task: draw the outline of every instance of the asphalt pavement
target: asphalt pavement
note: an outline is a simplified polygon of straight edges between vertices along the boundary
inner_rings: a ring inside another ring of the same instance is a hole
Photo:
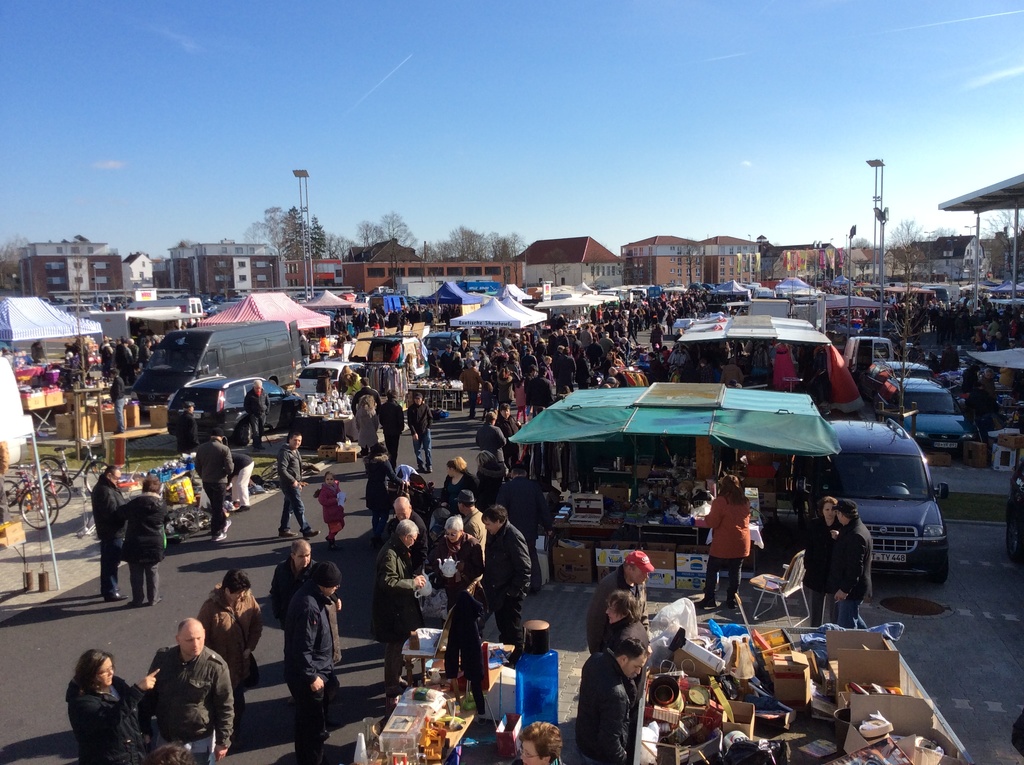
[[[254,499],[252,512],[236,515],[226,543],[197,537],[170,548],[160,571],[164,601],[153,608],[131,609],[98,598],[98,554],[95,539],[75,537],[82,517],[74,499],[53,529],[59,552],[61,588],[47,593],[20,593],[24,565],[16,550],[0,550],[0,627],[3,640],[5,701],[0,707],[0,762],[66,763],[75,759],[75,743],[67,722],[64,693],[76,659],[85,648],[98,647],[114,652],[118,673],[131,683],[143,676],[156,648],[172,644],[176,625],[182,618],[193,615],[227,568],[240,567],[248,571],[269,623],[257,652],[263,676],[261,686],[248,692],[243,748],[230,754],[231,761],[242,763],[292,763],[292,712],[281,677],[282,635],[269,611],[267,596],[273,567],[287,555],[288,541],[276,538],[282,498],[275,491]],[[944,586],[902,577],[877,577],[875,601],[863,607],[869,625],[898,620],[907,624],[906,634],[897,645],[978,763],[1020,763],[1009,744],[1009,729],[1024,700],[1020,592],[1024,591],[1024,570],[1006,561],[1000,525],[956,523],[951,524],[951,574]],[[362,506],[365,481],[361,463],[334,466],[348,495],[347,522],[340,551],[328,551],[321,537],[313,541],[315,559],[332,559],[343,569],[341,629],[344,655],[338,671],[342,692],[332,712],[340,724],[327,743],[330,762],[349,763],[362,719],[383,715],[382,647],[369,639],[369,614],[374,554],[369,545],[369,514]],[[552,624],[551,646],[560,653],[559,720],[567,743],[564,762],[577,763],[573,727],[580,671],[586,658],[583,615],[594,585],[549,584],[540,594],[526,599],[524,618],[543,618]],[[460,454],[473,464],[475,426],[460,412],[435,427],[434,482],[443,482],[445,460]],[[935,469],[935,480],[947,480],[954,491],[1002,493],[1009,474],[955,467]],[[777,572],[800,543],[794,524],[787,520],[766,532],[767,548],[758,560],[760,569]],[[909,594],[934,600],[947,609],[934,618],[894,614],[882,605],[888,596]],[[497,763],[492,734],[486,726],[465,746],[464,763]],[[29,567],[38,567],[49,551],[36,533],[26,546]],[[303,494],[313,527],[324,529],[311,485]],[[649,591],[652,610],[678,596],[674,591]],[[413,464],[411,441],[404,435],[399,458]],[[484,638],[496,638],[492,622]],[[122,586],[127,590],[127,572],[122,571]],[[717,618],[738,617],[728,611]]]

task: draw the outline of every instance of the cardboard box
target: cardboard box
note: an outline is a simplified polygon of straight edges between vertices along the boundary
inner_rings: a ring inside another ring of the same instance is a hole
[[[23,525],[20,521],[11,521],[0,526],[0,547],[8,547],[26,542],[26,538]]]
[[[672,590],[676,589],[676,571],[673,569],[663,569],[657,568],[648,575],[646,586],[649,589],[665,589]]]
[[[337,463],[356,463],[359,447],[354,445],[347,447],[335,447],[335,454],[334,458]]]
[[[501,758],[515,758],[517,753],[517,744],[522,726],[522,720],[520,714],[510,713],[504,715],[496,730],[497,753]]]
[[[1024,448],[1024,435],[1001,433],[997,440],[997,445],[1015,450]]]
[[[168,408],[165,406],[154,406],[149,408],[150,427],[155,428],[166,428],[168,424]]]
[[[723,734],[727,734],[733,731],[739,731],[750,739],[754,739],[755,709],[754,705],[746,702],[738,701],[731,701],[732,717],[731,721],[723,721],[722,730]]]
[[[988,467],[989,452],[985,443],[981,442],[964,442],[964,462],[968,467],[983,468]]]
[[[328,459],[332,461],[335,459],[337,448],[333,443],[329,445],[320,445],[317,449],[317,454],[320,459]]]
[[[629,554],[634,551],[636,542],[600,542],[596,551],[596,564],[600,567],[616,568],[622,565]]]
[[[847,692],[849,683],[853,682],[862,685],[878,684],[883,687],[900,687],[900,653],[889,646],[880,634],[863,631],[834,631],[826,634],[829,663],[836,662],[836,695]]]
[[[516,704],[516,671],[508,667],[501,667],[497,677],[493,679],[491,687],[485,692],[485,710],[478,712],[488,719],[496,722],[500,721],[507,715],[515,714]]]
[[[637,462],[635,470],[636,478],[640,480],[644,480],[648,478],[653,468],[653,457],[640,457]]]
[[[593,543],[585,542],[586,547],[578,548],[554,547],[551,552],[552,558],[553,581],[565,583],[579,583],[588,584],[594,582],[594,556]]]
[[[73,415],[69,414],[56,414],[55,418],[56,438],[64,440],[74,440],[74,426]]]
[[[927,461],[930,466],[935,467],[947,467],[952,465],[952,455],[947,452],[940,452],[927,455]]]
[[[809,661],[805,655],[800,652],[774,654],[772,664],[775,688],[775,697],[785,705],[798,709],[802,709],[810,703],[812,692]]]
[[[1002,471],[1006,472],[1015,470],[1018,456],[1017,450],[997,445],[992,445],[992,469],[998,471]]]
[[[60,390],[47,392],[45,395],[45,405],[48,407],[59,407],[65,404],[64,392]]]
[[[853,695],[850,700],[850,725],[843,746],[845,752],[851,753],[863,748],[871,743],[858,730],[859,724],[868,718],[870,714],[878,712],[893,725],[892,736],[903,736],[918,735],[928,737],[936,726],[934,710],[927,700],[910,696],[880,695]],[[940,742],[947,754],[955,757],[959,752],[940,734]],[[946,750],[947,742],[951,748]]]
[[[124,408],[124,418],[126,428],[135,428],[140,426],[141,420],[139,403],[128,403]]]
[[[677,553],[676,558],[675,567],[678,575],[695,576],[693,575],[701,576],[706,574],[709,555],[705,553]]]
[[[706,763],[719,761],[722,749],[722,732],[718,729],[707,742],[698,746],[682,747],[672,744],[657,744],[656,759],[657,765],[694,765],[698,763]]]
[[[597,492],[606,498],[621,504],[628,504],[630,499],[630,488],[626,486],[610,485],[606,485],[602,484],[597,487]]]
[[[706,582],[706,576],[682,573],[676,571],[676,590],[703,592]]]

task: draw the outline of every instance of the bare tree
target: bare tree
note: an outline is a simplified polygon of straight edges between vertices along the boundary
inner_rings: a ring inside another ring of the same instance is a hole
[[[393,211],[382,216],[379,224],[379,228],[382,233],[381,239],[386,240],[394,240],[404,247],[415,247],[416,240],[408,226],[400,214]]]
[[[902,298],[892,309],[895,340],[898,347],[896,356],[904,361],[912,361],[908,356],[911,345],[924,330],[927,322],[927,312],[920,298],[922,293],[914,292],[914,280],[928,264],[927,254],[921,249],[922,229],[913,219],[900,221],[887,235],[887,262],[892,280],[902,282]],[[897,383],[900,417],[905,410],[904,391],[908,370],[904,367],[895,371],[893,378]]]
[[[7,290],[14,290],[19,280],[19,263],[22,248],[26,247],[29,243],[26,238],[16,235],[4,241],[0,246],[0,289]]]
[[[281,207],[272,207],[265,210],[263,220],[254,222],[245,230],[244,237],[246,241],[255,244],[266,244],[270,249],[272,255],[281,256],[285,238],[284,227],[284,212]]]
[[[450,231],[449,240],[455,260],[462,261],[476,261],[486,259],[488,254],[486,238],[480,233],[465,226],[461,226]]]
[[[343,235],[335,234],[328,232],[325,239],[326,253],[325,257],[329,259],[347,259],[348,253],[355,245],[354,241]]]
[[[379,225],[367,220],[363,220],[356,226],[356,241],[358,245],[365,249],[370,247],[374,244],[383,240],[386,238],[383,229]]]

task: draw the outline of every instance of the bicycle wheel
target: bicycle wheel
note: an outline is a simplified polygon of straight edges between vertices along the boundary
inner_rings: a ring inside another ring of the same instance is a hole
[[[41,503],[37,502],[38,488],[29,488],[22,496],[19,502],[19,507],[21,515],[26,524],[35,529],[46,529],[46,519],[43,514]],[[49,512],[49,522],[51,526],[56,522],[59,512],[56,502],[56,497],[47,491],[46,501]]]
[[[9,507],[17,504],[20,487],[20,482],[12,478],[5,478],[3,487],[6,495],[7,501]]]
[[[39,459],[40,466],[43,472],[48,473],[53,476],[58,476],[68,480],[69,477],[61,464],[60,460],[52,456],[46,456]]]
[[[106,465],[100,460],[93,460],[87,464],[83,472],[83,476],[86,492],[90,494],[92,490],[96,485],[99,479],[104,473]],[[127,463],[126,463],[124,472],[127,472]]]
[[[69,503],[73,493],[70,486],[57,476],[50,475],[44,479],[44,485],[47,491],[47,501],[50,502],[52,496],[58,510],[64,508]]]

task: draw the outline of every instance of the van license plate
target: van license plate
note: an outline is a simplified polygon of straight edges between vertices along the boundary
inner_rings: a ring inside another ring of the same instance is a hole
[[[935,448],[944,448],[942,449],[951,448],[955,448],[959,445],[954,442],[935,442],[934,445]]]
[[[906,553],[895,553],[873,552],[872,557],[872,561],[876,562],[899,563],[906,563],[907,561]]]

